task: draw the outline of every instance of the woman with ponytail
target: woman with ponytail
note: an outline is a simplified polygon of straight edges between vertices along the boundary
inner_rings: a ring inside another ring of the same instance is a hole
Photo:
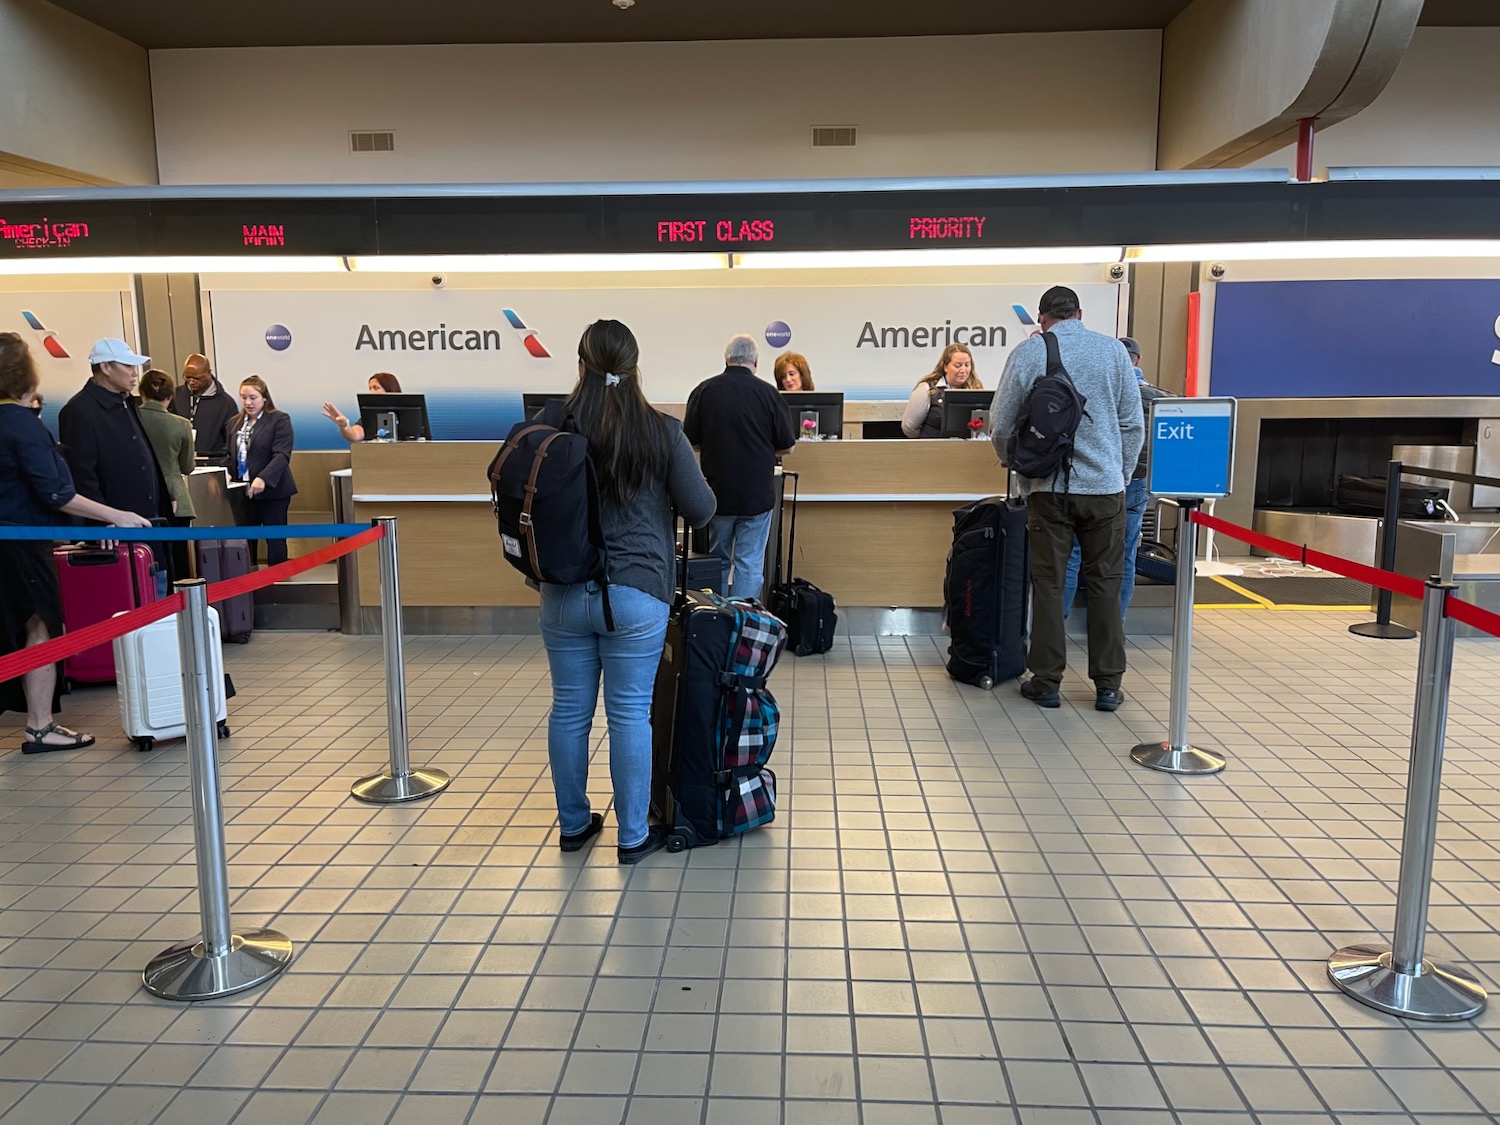
[[[637,341],[629,329],[617,320],[600,320],[587,327],[579,343],[579,378],[564,407],[576,430],[587,438],[600,489],[613,631],[605,626],[602,590],[596,582],[541,585],[540,627],[551,670],[553,698],[548,727],[549,758],[558,807],[561,850],[579,851],[603,828],[603,816],[591,810],[586,790],[590,733],[602,676],[617,827],[618,862],[633,864],[665,845],[661,829],[647,827],[652,750],[651,699],[675,583],[674,507],[694,527],[704,527],[715,513],[715,500],[678,422],[652,408],[642,391]]]

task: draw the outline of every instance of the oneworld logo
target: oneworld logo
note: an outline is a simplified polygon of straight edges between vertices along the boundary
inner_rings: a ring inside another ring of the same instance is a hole
[[[283,351],[289,348],[292,342],[292,336],[289,329],[285,326],[280,324],[274,324],[266,329],[265,336],[266,343],[272,350]]]
[[[765,330],[765,340],[769,346],[779,348],[788,346],[792,338],[792,332],[790,327],[786,322],[778,320],[770,323]]]
[[[57,337],[57,333],[47,330],[35,313],[25,310],[21,310],[21,314],[29,326],[38,333],[42,345],[48,354],[54,358],[63,359],[70,358],[68,352]]]

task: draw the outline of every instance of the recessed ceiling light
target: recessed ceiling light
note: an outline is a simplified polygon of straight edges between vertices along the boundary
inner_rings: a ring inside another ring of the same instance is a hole
[[[636,0],[611,0],[614,6],[623,11],[632,8],[635,4]]]

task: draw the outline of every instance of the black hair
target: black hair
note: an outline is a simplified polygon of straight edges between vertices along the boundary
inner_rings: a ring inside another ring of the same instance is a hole
[[[631,330],[618,320],[599,320],[588,326],[579,341],[578,356],[584,370],[565,404],[566,412],[574,418],[580,432],[587,436],[602,495],[618,507],[630,504],[644,487],[667,476],[671,453],[668,428],[662,415],[648,402],[640,385],[639,347]]]
[[[157,369],[152,369],[147,371],[140,381],[138,389],[142,398],[148,401],[164,402],[170,400],[175,390],[175,383],[171,376],[165,372]]]

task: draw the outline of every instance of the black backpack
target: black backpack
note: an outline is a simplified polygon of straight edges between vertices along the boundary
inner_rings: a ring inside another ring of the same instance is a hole
[[[1041,336],[1046,347],[1047,363],[1045,372],[1028,390],[1007,445],[1007,465],[1016,474],[1033,479],[1045,479],[1062,472],[1065,492],[1072,465],[1075,435],[1086,412],[1086,399],[1075,387],[1061,360],[1055,335],[1045,331]]]
[[[561,404],[550,405],[537,420],[519,422],[513,427],[487,470],[504,559],[534,583],[574,584],[594,580],[603,588],[606,627],[614,629],[607,591],[607,555],[600,516],[600,497],[595,468],[590,457],[587,438],[575,431],[571,415],[558,420]]]

